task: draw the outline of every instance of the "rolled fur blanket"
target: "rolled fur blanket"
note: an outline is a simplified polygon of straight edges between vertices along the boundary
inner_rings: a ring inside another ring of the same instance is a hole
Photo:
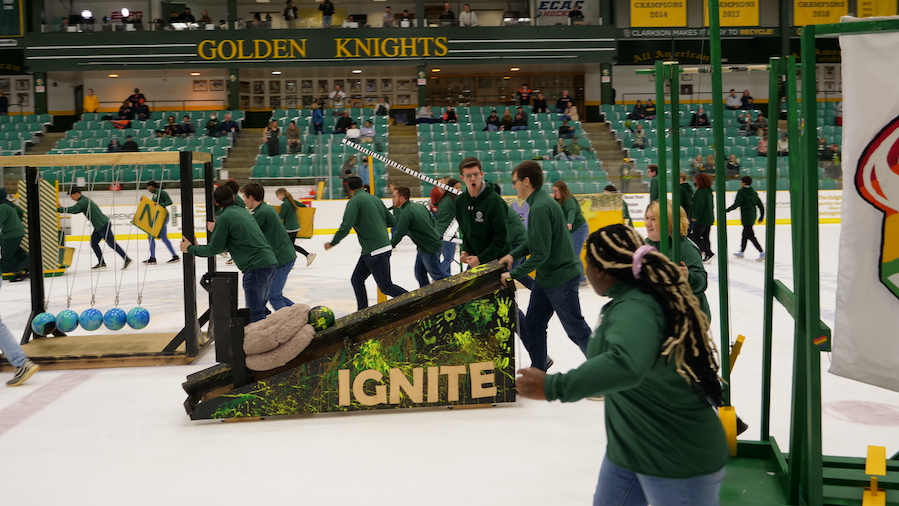
[[[296,304],[276,311],[263,320],[248,325],[245,329],[244,347],[247,368],[257,371],[263,371],[282,366],[297,356],[308,346],[315,334],[315,330],[308,323],[309,306],[304,304]]]

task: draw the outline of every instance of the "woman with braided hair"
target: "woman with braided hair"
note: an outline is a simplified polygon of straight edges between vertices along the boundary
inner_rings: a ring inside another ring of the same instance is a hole
[[[721,406],[722,396],[714,345],[710,339],[699,304],[681,270],[628,226],[611,225],[592,233],[587,240],[587,277],[597,294],[612,298],[601,310],[600,323],[588,345],[586,363],[566,373],[550,375],[536,368],[520,369],[516,384],[519,393],[529,399],[572,402],[591,396],[605,395],[605,421],[608,443],[594,498],[594,505],[716,506],[729,452],[723,428],[712,406]]]

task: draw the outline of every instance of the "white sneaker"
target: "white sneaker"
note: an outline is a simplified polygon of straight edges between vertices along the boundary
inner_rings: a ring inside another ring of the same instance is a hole
[[[317,255],[315,253],[311,253],[307,256],[306,261],[306,265],[307,267],[311,265],[315,259]]]
[[[15,369],[14,377],[7,382],[7,386],[13,387],[22,385],[25,382],[41,368],[29,359],[28,358],[23,365]]]

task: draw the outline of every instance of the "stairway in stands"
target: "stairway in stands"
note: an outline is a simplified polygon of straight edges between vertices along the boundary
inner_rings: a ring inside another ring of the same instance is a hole
[[[228,157],[225,159],[223,168],[229,171],[229,177],[234,179],[241,185],[249,182],[250,176],[262,143],[262,128],[243,128],[236,140],[235,145],[230,149]]]
[[[417,131],[417,127],[413,124],[408,125],[393,125],[389,127],[389,147],[388,158],[406,167],[417,171],[420,170]],[[422,197],[421,181],[417,178],[392,167],[388,167],[388,181],[396,181],[399,185],[409,187],[412,197]],[[388,196],[385,189],[379,189],[377,193],[381,196]]]
[[[620,179],[617,179],[618,169],[627,153],[622,147],[621,143],[611,130],[608,124],[601,122],[594,122],[590,123],[582,123],[584,130],[584,134],[589,139],[597,157],[602,161],[602,166],[606,171],[609,176],[609,181],[621,190],[623,186]]]

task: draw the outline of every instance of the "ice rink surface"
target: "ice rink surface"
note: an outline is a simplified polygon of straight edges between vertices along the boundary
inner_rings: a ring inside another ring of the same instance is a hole
[[[308,416],[248,422],[190,421],[182,406],[186,396],[180,386],[187,375],[215,364],[213,351],[208,349],[190,366],[40,372],[21,388],[0,388],[0,447],[5,458],[0,495],[3,504],[63,505],[258,504],[375,505],[590,505],[605,444],[602,402],[550,403],[525,400],[488,409],[464,410],[430,409]],[[74,243],[79,259],[75,271],[46,283],[51,313],[64,309],[68,293],[77,312],[87,309],[93,291],[99,310],[111,309],[117,289],[125,311],[135,306],[140,288],[153,320],[144,332],[175,332],[182,327],[181,264],[146,266],[137,262],[124,273],[113,268],[114,252],[103,246],[110,269],[91,275],[89,267],[96,263],[87,243]],[[831,455],[864,456],[868,444],[887,446],[888,456],[899,451],[899,394],[823,373],[824,453]],[[763,268],[751,246],[746,259],[729,258],[731,334],[748,337],[732,377],[732,402],[751,427],[743,439],[759,437]],[[317,236],[301,244],[319,256],[309,268],[300,256],[284,292],[292,301],[331,307],[340,318],[356,309],[349,278],[360,251],[353,235],[327,253],[322,246],[331,236]],[[784,451],[788,450],[792,354],[792,319],[776,302],[771,431]],[[834,316],[839,225],[821,225],[821,318],[830,325]],[[0,295],[0,314],[15,335],[22,335],[29,309],[28,283],[4,283]],[[555,317],[550,324],[549,351],[556,364],[549,372],[564,372],[584,360]],[[409,290],[417,287],[411,269],[416,249],[407,238],[393,254],[391,265],[395,282]],[[777,226],[776,276],[792,287],[789,227]],[[589,288],[581,288],[581,304],[588,323],[594,324],[605,301]],[[717,309],[719,271],[716,263],[707,266],[710,284],[707,294],[712,307]],[[127,250],[137,261],[147,258],[146,241],[131,241]],[[728,242],[733,252],[739,241],[740,227],[730,227]],[[517,300],[525,311],[529,292],[520,289]],[[529,363],[520,342],[517,347],[520,367]],[[375,285],[369,280],[369,296],[374,304]],[[157,258],[170,258],[160,243]],[[198,277],[205,271],[206,261],[198,261]],[[822,370],[829,368],[829,355],[823,354]],[[235,269],[220,260],[219,269]],[[197,303],[201,312],[205,309],[205,297]],[[719,316],[713,308],[715,333]],[[761,240],[765,227],[755,227]]]

